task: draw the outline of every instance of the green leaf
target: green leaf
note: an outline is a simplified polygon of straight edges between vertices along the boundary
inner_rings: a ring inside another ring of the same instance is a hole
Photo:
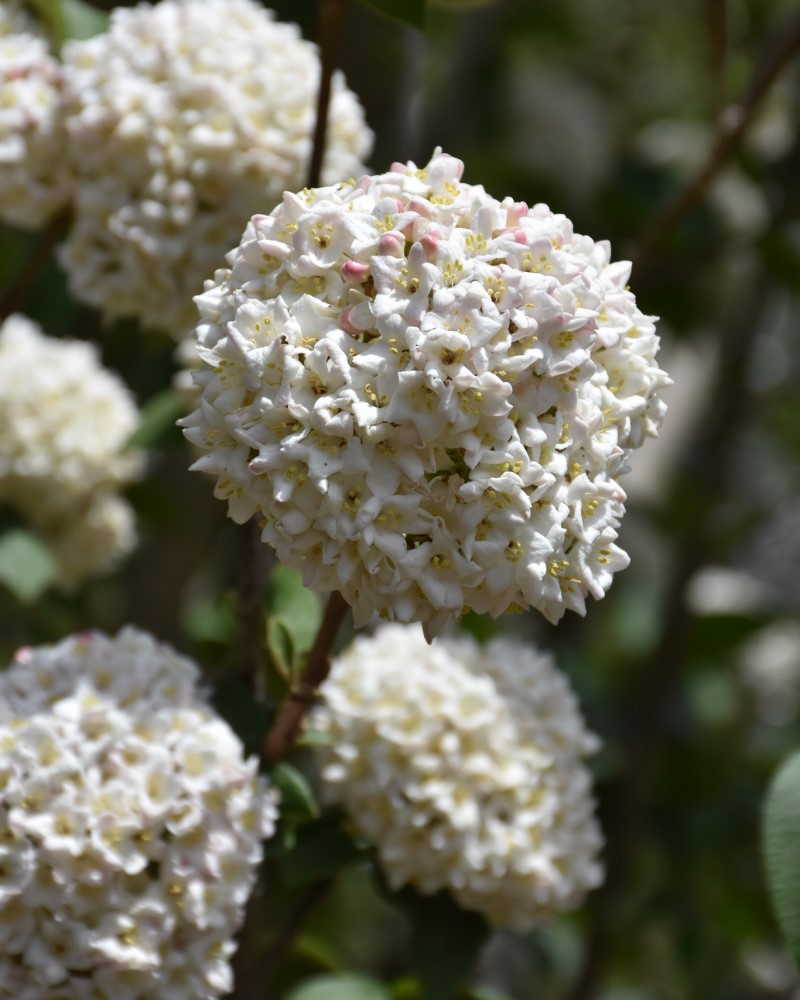
[[[773,907],[786,942],[796,959],[800,959],[800,851],[797,846],[800,842],[800,752],[796,752],[780,768],[768,792],[764,809],[763,838],[768,887]]]
[[[374,978],[350,973],[349,975],[329,975],[319,976],[307,981],[288,995],[287,1000],[391,1000],[391,993],[384,984]]]
[[[266,599],[270,620],[277,620],[283,625],[290,637],[296,653],[301,654],[306,652],[311,648],[322,617],[322,608],[318,596],[304,586],[300,572],[278,564],[273,571],[267,589]]]
[[[48,549],[34,534],[21,529],[12,529],[0,538],[0,581],[23,603],[34,603],[55,579],[58,571],[56,562]]]
[[[89,38],[106,30],[109,22],[109,14],[80,0],[28,0],[47,30],[54,49],[59,50],[62,44],[69,39],[84,39]]]
[[[361,0],[366,5],[384,14],[420,29],[424,27],[425,5],[425,0]]]
[[[282,868],[286,882],[291,888],[328,878],[364,857],[364,851],[343,829],[341,816],[335,813],[325,815],[321,819],[298,828],[290,850],[282,860]]]
[[[293,666],[294,660],[294,646],[290,633],[282,622],[273,618],[268,618],[266,625],[267,648],[274,667],[287,684],[292,685],[294,678]]]
[[[79,0],[61,0],[63,40],[74,39],[85,39],[90,38],[107,30],[109,19],[108,13]]]
[[[265,706],[256,700],[246,686],[239,681],[227,678],[215,684],[211,699],[213,705],[219,713],[230,725],[241,739],[248,754],[259,752],[271,720],[270,712]]]
[[[209,598],[202,598],[193,602],[184,609],[181,618],[181,625],[191,639],[197,642],[210,642],[224,644],[232,644],[235,640],[237,632],[237,624],[236,617],[229,601]]]
[[[296,741],[297,746],[313,747],[314,746],[327,746],[332,744],[333,738],[329,732],[307,725]]]
[[[168,432],[172,431],[177,420],[185,414],[186,408],[184,401],[178,393],[170,389],[153,396],[142,408],[140,424],[136,431],[132,434],[126,443],[126,448],[150,448],[159,443]]]
[[[280,793],[281,797],[281,818],[286,819],[304,820],[313,819],[320,815],[320,808],[310,784],[304,775],[289,763],[281,762],[274,766],[270,773],[271,780]]]
[[[423,1000],[449,1000],[462,989],[474,966],[479,948],[490,932],[488,925],[480,915],[460,908],[447,893],[441,892],[432,896],[423,896],[408,887],[392,897],[408,917],[410,925],[409,962],[411,970],[420,981]]]

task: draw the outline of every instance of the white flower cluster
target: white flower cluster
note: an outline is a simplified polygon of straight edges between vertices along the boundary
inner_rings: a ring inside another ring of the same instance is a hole
[[[68,132],[76,180],[74,227],[60,254],[74,295],[113,316],[134,315],[150,326],[180,336],[191,328],[197,316],[190,300],[261,204],[277,202],[285,188],[302,185],[310,154],[319,76],[317,48],[302,39],[296,26],[274,22],[272,13],[252,0],[164,0],[157,4],[114,9],[108,33],[66,45],[63,54],[68,87]],[[329,183],[359,172],[372,143],[359,103],[338,75],[334,81],[324,173]]]
[[[49,54],[47,42],[40,34],[33,21],[24,14],[18,5],[0,2],[0,168],[0,220],[24,228],[37,228],[67,199],[70,189],[70,175],[65,156],[65,134],[62,115],[62,71],[57,61]]]
[[[670,381],[653,360],[659,344],[652,318],[642,315],[626,285],[631,265],[610,262],[609,244],[574,234],[569,220],[545,207],[492,199],[481,187],[461,183],[462,162],[437,151],[427,168],[395,165],[390,173],[285,197],[270,216],[254,216],[237,247],[197,301],[203,318],[196,332],[204,368],[194,377],[202,391],[196,410],[185,422],[187,437],[205,453],[193,467],[217,475],[216,496],[228,500],[230,516],[241,523],[259,511],[265,539],[284,563],[303,569],[307,586],[319,591],[339,590],[353,607],[357,626],[376,612],[395,621],[423,621],[429,636],[467,609],[494,615],[533,606],[555,623],[568,608],[584,614],[586,595],[601,598],[628,556],[615,544],[625,496],[617,481],[632,450],[657,431],[664,407],[656,392]]]
[[[128,503],[118,495],[118,490],[134,477],[141,466],[141,454],[123,447],[139,423],[139,413],[130,391],[118,377],[102,367],[93,344],[46,337],[37,325],[21,315],[13,315],[0,326],[0,503],[7,503],[23,515],[49,545],[59,565],[59,582],[67,587],[104,570],[133,548],[135,541],[134,514]]]
[[[70,637],[55,646],[22,649],[0,683],[0,995],[25,1000],[168,1000],[202,1000],[228,993],[233,985],[229,959],[261,854],[260,839],[272,834],[276,815],[275,796],[257,777],[255,759],[244,761],[240,740],[198,695],[196,665],[143,632],[126,627],[114,639],[94,633]]]
[[[509,641],[495,640],[483,649],[470,639],[438,639],[429,647],[417,626],[383,625],[372,638],[360,638],[335,662],[322,690],[324,701],[310,722],[328,737],[317,747],[325,790],[331,801],[343,804],[358,833],[374,844],[393,889],[410,882],[425,894],[447,889],[461,906],[482,912],[493,924],[525,930],[551,913],[574,908],[603,878],[597,856],[603,840],[593,813],[590,774],[580,759],[596,748],[596,739],[585,729],[573,692],[548,655]]]

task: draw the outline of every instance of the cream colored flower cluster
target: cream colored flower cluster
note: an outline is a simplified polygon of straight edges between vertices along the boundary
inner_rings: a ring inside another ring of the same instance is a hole
[[[324,787],[330,800],[343,805],[358,833],[375,845],[392,888],[411,883],[425,894],[447,889],[461,906],[482,912],[493,924],[525,930],[552,913],[575,908],[603,876],[597,857],[603,839],[594,817],[590,776],[581,759],[596,748],[596,739],[585,729],[573,692],[548,655],[509,641],[497,640],[482,649],[472,639],[437,639],[430,647],[416,626],[383,625],[372,638],[359,638],[335,663],[322,689],[323,702],[310,723],[326,735],[317,749]]]
[[[193,326],[196,314],[191,301],[224,253],[237,240],[252,212],[279,199],[284,189],[302,185],[310,156],[320,64],[315,47],[302,39],[296,26],[274,22],[272,14],[253,0],[164,0],[113,11],[108,33],[66,45],[63,54],[68,85],[68,132],[76,179],[74,227],[60,255],[76,298],[100,308],[109,316],[135,315],[148,325],[180,337]],[[330,183],[359,172],[372,144],[358,101],[338,75],[334,81],[324,175]]]
[[[67,199],[70,189],[70,175],[65,154],[65,133],[62,115],[62,71],[57,61],[49,54],[47,42],[17,4],[0,3],[0,155],[0,220],[24,228],[37,228]]]
[[[172,1000],[204,1000],[228,993],[233,986],[229,958],[261,855],[260,839],[272,834],[276,817],[275,796],[257,776],[257,760],[244,761],[240,740],[197,694],[197,666],[143,632],[126,627],[114,639],[95,633],[70,637],[55,646],[22,649],[0,682],[0,996],[68,1000],[168,998]]]
[[[615,543],[625,495],[618,482],[632,450],[656,433],[664,408],[657,391],[669,381],[654,360],[658,345],[653,320],[640,312],[628,287],[629,263],[611,263],[609,245],[574,233],[569,220],[547,208],[491,198],[482,187],[461,183],[462,162],[438,151],[426,168],[396,165],[386,174],[286,196],[270,216],[254,216],[228,262],[197,300],[203,320],[195,332],[204,367],[195,377],[202,397],[186,424],[186,436],[205,453],[193,467],[217,476],[216,495],[228,501],[230,517],[243,522],[256,512],[263,518],[263,536],[284,563],[303,569],[309,588],[343,593],[361,626],[375,612],[398,621],[422,620],[429,636],[467,609],[493,615],[534,606],[555,623],[568,608],[584,614],[587,594],[600,599],[628,557]]]
[[[102,367],[93,344],[46,337],[37,325],[21,315],[13,315],[0,326],[0,503],[7,503],[27,519],[51,549],[59,565],[60,581],[66,587],[105,569],[133,548],[135,537],[133,510],[117,493],[139,471],[142,455],[123,447],[140,420],[134,399],[120,378]]]

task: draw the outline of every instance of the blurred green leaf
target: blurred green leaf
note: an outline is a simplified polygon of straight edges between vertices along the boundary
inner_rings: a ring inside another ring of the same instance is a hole
[[[501,627],[498,621],[485,614],[481,615],[471,612],[462,616],[459,622],[460,628],[472,635],[479,643],[486,643],[499,633]]]
[[[156,446],[168,432],[172,431],[177,420],[185,414],[186,408],[184,401],[180,395],[172,389],[168,389],[151,398],[142,409],[139,427],[130,437],[126,443],[127,448],[148,448]]]
[[[307,747],[329,745],[334,741],[332,735],[325,731],[307,725],[300,736],[296,741],[296,746],[309,746]]]
[[[267,648],[274,667],[287,684],[291,685],[294,679],[293,665],[294,661],[294,646],[291,635],[282,621],[268,617],[266,625],[266,634]]]
[[[37,600],[57,576],[57,566],[51,554],[44,544],[33,534],[22,529],[12,529],[0,538],[0,580],[22,603],[31,603]]]
[[[109,19],[108,13],[79,0],[61,0],[63,39],[87,39],[107,30]]]
[[[322,617],[322,609],[319,597],[303,585],[302,576],[298,571],[278,564],[272,573],[267,588],[266,599],[270,620],[277,620],[285,627],[291,639],[296,654],[303,654],[311,648]]]
[[[763,838],[768,887],[775,912],[782,932],[795,958],[800,957],[800,842],[800,752],[796,752],[783,764],[773,781],[766,798],[763,823]]]
[[[391,992],[392,1000],[418,1000],[419,994],[419,985],[416,979],[410,976],[405,976],[392,982],[391,987]]]
[[[392,897],[406,915],[410,925],[409,962],[411,970],[421,983],[423,1000],[449,1000],[457,994],[472,971],[479,948],[490,932],[485,920],[479,914],[460,908],[448,893],[442,892],[432,896],[423,896],[408,887]]]
[[[363,857],[364,852],[343,829],[341,815],[333,813],[323,816],[320,820],[299,827],[291,844],[291,850],[282,858],[282,866],[285,879],[289,886],[295,887],[334,876],[341,870]]]
[[[420,29],[424,26],[425,0],[361,0],[364,4],[389,16]]]
[[[391,994],[385,985],[375,979],[366,976],[351,974],[352,975],[320,976],[308,981],[290,993],[286,1000],[391,1000]]]
[[[271,780],[281,795],[281,815],[283,819],[294,819],[302,821],[318,817],[320,813],[320,808],[310,784],[304,775],[300,771],[290,764],[281,761],[270,772]]]
[[[71,39],[86,39],[105,31],[109,21],[108,13],[80,0],[28,0],[45,26],[55,49],[59,49],[62,43]]]
[[[213,705],[219,713],[231,726],[242,741],[248,754],[258,753],[271,720],[271,714],[265,706],[256,700],[246,686],[233,678],[225,678],[214,686],[211,699]]]
[[[194,601],[184,609],[181,618],[182,627],[189,637],[196,642],[212,642],[224,644],[232,643],[236,639],[237,625],[236,617],[230,602],[226,603],[221,600],[208,598]]]

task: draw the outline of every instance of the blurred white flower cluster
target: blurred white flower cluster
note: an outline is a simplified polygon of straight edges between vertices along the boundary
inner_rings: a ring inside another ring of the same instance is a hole
[[[383,625],[372,638],[360,638],[336,660],[322,689],[323,701],[310,722],[326,736],[316,749],[328,799],[344,806],[357,832],[375,845],[392,888],[410,883],[425,894],[447,889],[461,906],[482,912],[493,924],[525,930],[553,912],[573,909],[603,878],[597,856],[603,841],[593,811],[590,776],[581,759],[596,748],[596,738],[586,730],[572,691],[548,655],[509,641],[495,640],[483,649],[470,639],[437,639],[430,647],[416,626]]]
[[[133,548],[135,541],[134,514],[129,504],[117,492],[139,472],[143,455],[123,447],[138,425],[139,413],[131,393],[119,377],[102,367],[93,344],[46,337],[37,325],[21,315],[10,316],[0,327],[0,502],[14,507],[36,530],[51,549],[59,565],[59,582],[67,587],[104,570]]]
[[[658,345],[653,320],[640,312],[627,286],[630,264],[610,261],[610,245],[573,233],[570,221],[545,207],[492,199],[481,187],[461,183],[462,162],[438,151],[426,168],[396,164],[387,174],[286,196],[270,216],[256,216],[198,302],[203,319],[196,332],[203,369],[194,376],[202,391],[196,411],[186,420],[186,436],[205,453],[193,467],[217,476],[216,495],[228,500],[230,516],[242,523],[257,511],[263,518],[263,536],[284,563],[304,570],[306,585],[318,591],[340,590],[354,609],[357,627],[375,612],[396,621],[423,621],[429,636],[466,610],[495,615],[533,606],[555,623],[568,608],[584,614],[586,596],[603,597],[615,571],[627,565],[627,555],[615,544],[625,496],[617,480],[633,450],[656,432],[665,408],[657,393],[669,380],[654,360]]]
[[[0,153],[0,221],[24,228],[37,228],[69,197],[70,175],[65,155],[66,146],[62,112],[62,71],[57,61],[49,53],[47,43],[33,22],[17,4],[0,3]]]
[[[76,179],[74,225],[60,255],[75,298],[101,308],[109,316],[137,315],[146,325],[179,336],[188,332],[197,317],[191,299],[217,265],[222,253],[237,241],[249,217],[265,203],[274,204],[285,188],[302,185],[310,156],[319,76],[317,48],[302,39],[296,26],[274,22],[272,13],[251,0],[164,0],[159,4],[114,9],[108,32],[85,41],[73,41],[64,47],[69,142]],[[359,103],[338,75],[334,81],[324,175],[329,183],[359,173],[372,142]]]
[[[276,817],[275,796],[257,777],[257,760],[244,761],[240,740],[197,694],[197,666],[143,632],[127,627],[114,639],[95,633],[70,637],[55,646],[21,649],[0,685],[0,995],[22,1000],[168,997],[172,1000],[201,1000],[226,994],[233,986],[229,958],[261,855],[260,838],[271,835]]]

